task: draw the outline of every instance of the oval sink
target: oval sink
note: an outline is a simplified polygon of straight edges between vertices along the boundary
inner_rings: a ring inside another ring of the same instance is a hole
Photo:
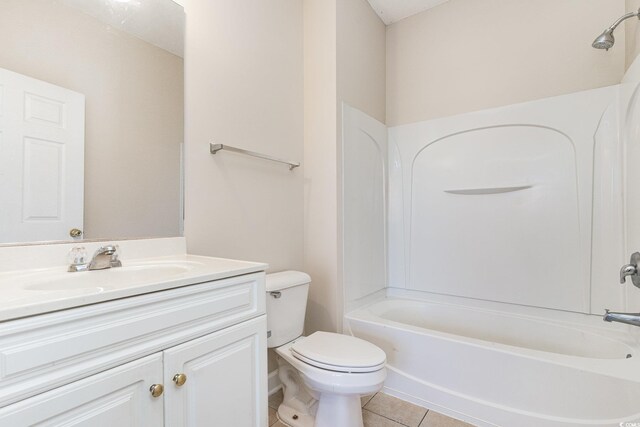
[[[21,283],[22,289],[36,291],[67,291],[82,290],[96,292],[102,292],[138,284],[165,281],[183,275],[194,268],[188,263],[175,263],[161,264],[152,264],[137,265],[75,273],[61,272],[52,274],[36,273],[24,276],[18,279]]]

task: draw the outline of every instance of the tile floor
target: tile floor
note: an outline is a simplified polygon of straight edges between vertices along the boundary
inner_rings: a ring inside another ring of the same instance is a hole
[[[364,427],[471,427],[471,425],[461,421],[440,414],[380,392],[372,396],[362,397]],[[286,425],[279,421],[276,414],[276,410],[282,400],[282,393],[281,391],[269,397],[269,426],[274,427],[286,427]]]

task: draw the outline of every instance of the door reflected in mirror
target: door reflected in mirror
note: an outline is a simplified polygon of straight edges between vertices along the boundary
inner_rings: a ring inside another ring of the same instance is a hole
[[[181,150],[183,139],[183,72],[184,10],[171,0],[139,0],[127,2],[111,0],[4,0],[0,4],[0,40],[4,40],[0,55],[0,233],[0,244],[60,240],[137,238],[179,236],[182,228]]]

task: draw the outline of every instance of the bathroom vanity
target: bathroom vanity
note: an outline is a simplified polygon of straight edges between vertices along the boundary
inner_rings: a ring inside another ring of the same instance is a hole
[[[50,266],[73,245],[52,245],[0,249],[0,255],[22,259],[20,251],[36,251],[28,258],[43,260],[44,268],[0,272],[0,425],[15,426],[39,424],[145,426],[197,426],[212,425],[261,426],[266,424],[266,332],[264,264],[185,255],[184,238],[120,242],[124,255],[122,269],[67,273],[64,265]],[[89,253],[99,244],[85,244]],[[151,256],[137,257],[145,252]]]

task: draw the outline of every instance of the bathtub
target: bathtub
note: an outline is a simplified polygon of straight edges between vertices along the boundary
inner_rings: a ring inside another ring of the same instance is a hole
[[[562,312],[549,319],[547,310],[528,308],[513,308],[509,311],[477,306],[468,301],[462,303],[394,298],[386,298],[345,314],[345,331],[376,344],[386,352],[388,360],[388,377],[384,389],[388,393],[479,426],[525,427],[568,426],[613,426],[640,427],[640,348],[625,326],[604,323],[596,316]]]

